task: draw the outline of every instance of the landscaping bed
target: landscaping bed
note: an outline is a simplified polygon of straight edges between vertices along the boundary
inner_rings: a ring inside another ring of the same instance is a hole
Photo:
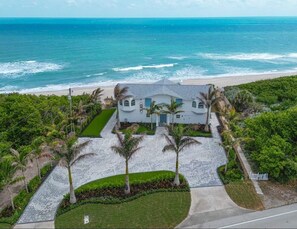
[[[100,137],[100,134],[103,129],[115,111],[115,109],[105,109],[107,110],[102,110],[100,114],[95,117],[91,122],[82,132],[80,136],[83,137]]]
[[[184,126],[188,128],[187,135],[187,136],[192,137],[206,137],[211,138],[213,133],[209,132],[204,131],[205,125],[188,124],[183,124]]]
[[[179,187],[173,186],[173,182],[175,173],[167,171],[152,172],[131,174],[130,178],[131,194],[127,195],[124,194],[124,175],[120,175],[106,178],[91,182],[75,190],[78,203],[70,206],[69,199],[69,195],[66,195],[57,212],[56,228],[73,227],[83,227],[82,218],[72,217],[70,215],[78,215],[83,217],[83,212],[87,211],[91,218],[92,223],[86,227],[167,227],[174,227],[186,217],[190,206],[190,198],[189,187],[187,182],[182,175],[180,175],[181,183]],[[160,213],[165,214],[167,219],[160,217]],[[98,215],[104,215],[104,217],[98,217]],[[144,226],[140,223],[145,221]],[[128,214],[128,218],[123,215]],[[143,206],[138,208],[135,206]]]
[[[118,130],[124,134],[127,132],[130,127],[138,125],[136,126],[138,126],[137,130],[135,130],[134,134],[139,135],[144,135],[142,134],[150,135],[154,135],[156,130],[156,126],[157,125],[153,124],[153,129],[151,129],[151,124],[149,123],[121,123],[121,128]],[[113,133],[115,133],[115,130],[113,130]]]
[[[32,179],[28,184],[29,193],[26,192],[26,190],[22,190],[18,195],[14,197],[15,211],[10,207],[8,207],[4,209],[0,212],[0,225],[3,224],[8,224],[12,225],[15,224],[25,209],[28,204],[30,200],[33,196],[52,169],[51,165],[46,165],[41,169],[41,173],[42,179],[41,179],[37,176]]]

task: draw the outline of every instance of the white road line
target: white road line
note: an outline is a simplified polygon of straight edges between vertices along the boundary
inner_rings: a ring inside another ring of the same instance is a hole
[[[261,218],[253,220],[251,220],[239,223],[226,226],[222,227],[220,227],[220,229],[229,228],[238,226],[254,222],[261,221],[263,220],[277,217],[290,214],[297,212],[297,210],[295,210],[287,212],[274,215]]]

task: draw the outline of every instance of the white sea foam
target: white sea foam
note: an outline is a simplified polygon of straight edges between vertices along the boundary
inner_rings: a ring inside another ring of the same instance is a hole
[[[100,72],[102,73],[89,74],[85,76],[88,78],[94,76],[102,76],[106,74],[106,72]]]
[[[170,56],[167,58],[171,59],[176,60],[182,60],[190,58],[189,56]]]
[[[132,67],[118,68],[113,68],[113,71],[119,72],[134,71],[139,71],[145,69],[157,69],[164,68],[173,67],[178,64],[176,63],[170,63],[172,64],[167,64],[151,65],[141,65]]]
[[[0,63],[0,78],[13,78],[21,76],[28,74],[35,74],[44,72],[48,72],[62,70],[63,66],[58,64],[45,62],[39,62],[32,60],[28,61],[10,62],[3,63]]]
[[[289,55],[272,54],[268,53],[249,53],[231,54],[225,54],[207,53],[202,53],[198,55],[206,59],[219,60],[244,60],[248,61],[267,60],[272,60],[279,59],[287,57],[285,56],[289,57]]]

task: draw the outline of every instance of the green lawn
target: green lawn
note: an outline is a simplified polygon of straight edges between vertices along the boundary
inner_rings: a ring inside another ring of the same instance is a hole
[[[132,201],[119,204],[112,204],[107,205],[103,204],[86,204],[76,208],[56,218],[55,224],[55,228],[173,228],[180,223],[186,218],[190,207],[191,198],[189,192],[164,192],[162,193],[156,193],[141,197]],[[86,225],[83,224],[84,215],[89,215],[90,219],[90,223]]]
[[[235,203],[241,207],[254,210],[263,210],[264,208],[263,204],[259,196],[256,192],[253,186],[250,181],[238,181],[236,182],[232,182],[226,185],[225,186],[227,192],[230,197]]]
[[[9,224],[1,223],[0,223],[0,229],[9,229],[13,227]]]
[[[100,137],[100,134],[102,130],[105,126],[115,111],[115,109],[108,109],[106,110],[102,110],[102,112],[93,119],[91,123],[87,126],[83,132],[82,131],[81,137]]]

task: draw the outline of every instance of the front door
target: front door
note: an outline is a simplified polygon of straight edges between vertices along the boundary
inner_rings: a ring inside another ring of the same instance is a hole
[[[160,125],[163,126],[167,124],[167,114],[160,114]]]

